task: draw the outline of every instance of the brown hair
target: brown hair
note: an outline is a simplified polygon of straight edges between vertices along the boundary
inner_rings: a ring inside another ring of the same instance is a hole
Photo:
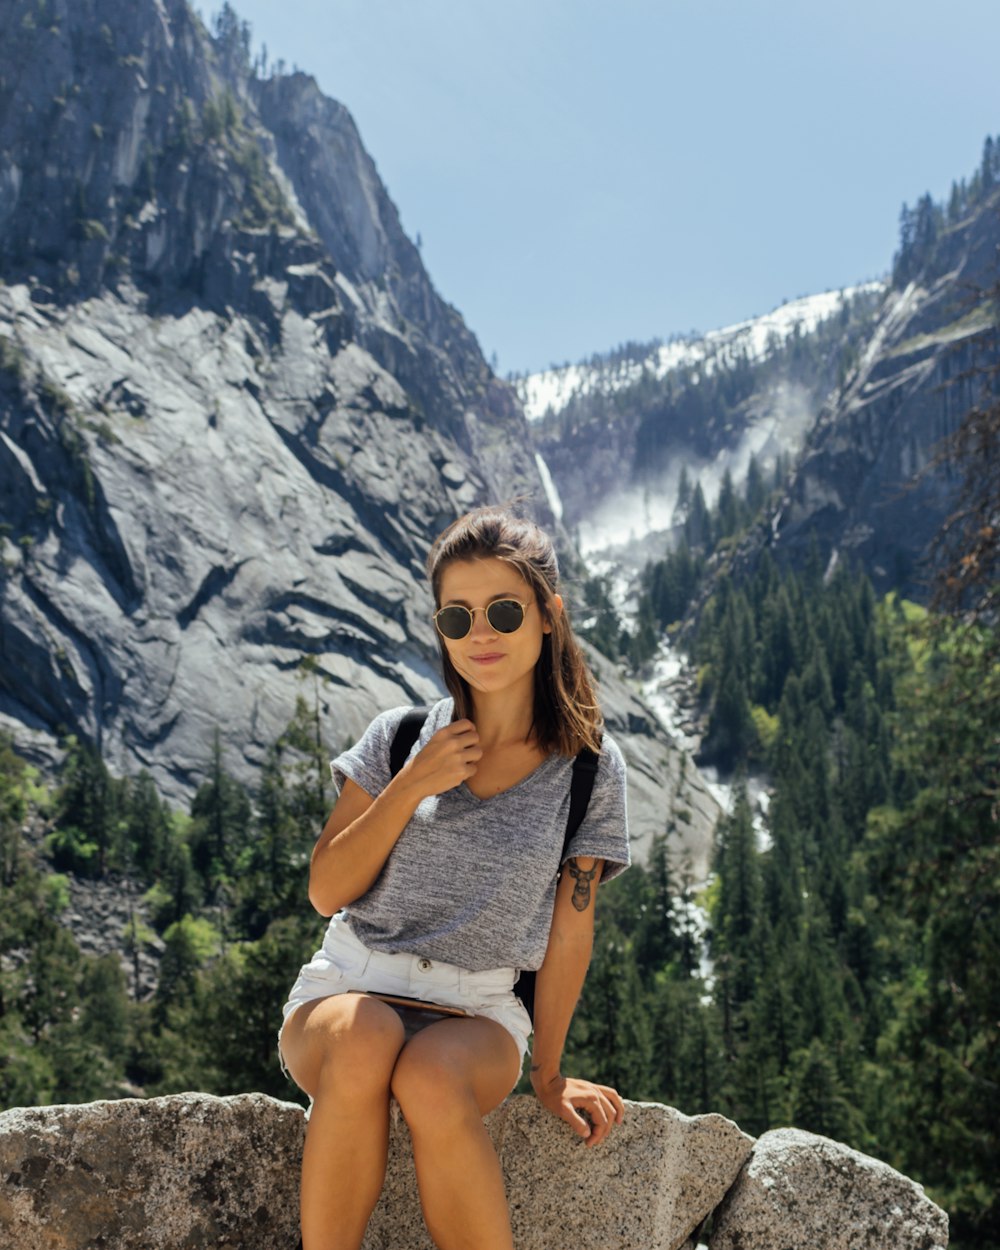
[[[428,556],[427,568],[436,606],[440,607],[440,582],[445,567],[456,561],[497,558],[508,562],[533,589],[539,609],[552,631],[543,636],[542,648],[535,670],[532,733],[542,749],[571,757],[584,747],[599,752],[603,719],[594,690],[594,682],[580,647],[573,634],[567,612],[552,612],[552,598],[558,593],[559,577],[558,564],[552,540],[538,525],[501,507],[481,507],[456,520],[437,538]],[[472,699],[468,684],[453,666],[443,640],[439,637],[445,683],[454,700],[456,719],[472,718]]]

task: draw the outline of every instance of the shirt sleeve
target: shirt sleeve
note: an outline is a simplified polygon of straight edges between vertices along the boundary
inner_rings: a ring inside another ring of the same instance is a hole
[[[357,743],[332,761],[330,767],[333,780],[339,794],[346,779],[350,779],[371,797],[376,798],[385,788],[391,779],[390,762],[390,750],[392,741],[405,713],[409,710],[407,706],[401,706],[379,714],[371,723]]]
[[[626,781],[626,765],[620,750],[611,737],[605,733],[592,792],[585,817],[566,850],[563,861],[577,857],[603,858],[602,883],[623,873],[631,863],[627,818]]]

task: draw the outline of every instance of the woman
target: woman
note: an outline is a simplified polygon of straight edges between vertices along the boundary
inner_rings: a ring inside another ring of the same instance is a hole
[[[590,678],[557,592],[558,570],[552,543],[536,525],[499,509],[480,509],[456,521],[436,541],[428,562],[446,682],[452,696],[433,706],[406,764],[392,777],[388,750],[406,708],[380,714],[357,745],[332,763],[340,795],[313,853],[308,891],[314,907],[332,918],[324,944],[292,989],[278,1043],[289,1073],[313,1101],[302,1163],[303,1250],[359,1248],[385,1176],[391,1094],[409,1125],[422,1207],[432,1237],[441,1250],[513,1250],[500,1165],[482,1120],[516,1085],[532,1025],[513,988],[518,969],[537,969],[531,1079],[537,1097],[593,1147],[604,1139],[625,1110],[616,1090],[560,1075],[563,1046],[591,953],[596,884],[628,866],[624,762],[601,722]],[[600,752],[594,786],[583,822],[563,855],[573,758],[582,747]],[[419,998],[467,1013],[439,1017],[408,1037],[411,1015],[374,994]]]

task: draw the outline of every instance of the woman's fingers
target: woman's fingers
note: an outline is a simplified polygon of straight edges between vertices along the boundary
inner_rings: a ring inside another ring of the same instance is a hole
[[[587,1089],[575,1092],[569,1098],[568,1115],[563,1116],[585,1140],[588,1147],[596,1146],[605,1139],[615,1124],[622,1121],[624,1114],[624,1105],[617,1092],[609,1087],[593,1085]]]
[[[473,775],[476,770],[476,763],[482,756],[477,730],[470,720],[460,720],[437,731],[406,767],[416,769],[416,775],[426,778],[431,793],[440,793],[459,784]]]
[[[560,1077],[535,1084],[536,1096],[557,1116],[567,1122],[589,1148],[601,1143],[616,1124],[621,1123],[624,1117],[624,1103],[615,1089],[584,1080]]]
[[[625,1109],[623,1100],[614,1088],[601,1085],[598,1087],[608,1100],[612,1107],[615,1115],[616,1122],[620,1123],[624,1120]]]

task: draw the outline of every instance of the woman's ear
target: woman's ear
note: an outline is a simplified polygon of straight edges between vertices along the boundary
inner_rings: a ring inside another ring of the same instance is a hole
[[[561,595],[555,594],[550,599],[547,606],[548,612],[543,614],[543,633],[551,633],[552,627],[549,617],[553,619],[557,617],[561,614],[563,607],[563,601]]]

